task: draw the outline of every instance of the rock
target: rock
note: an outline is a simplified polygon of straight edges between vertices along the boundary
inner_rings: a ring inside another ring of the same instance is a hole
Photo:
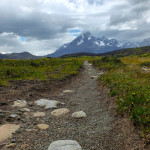
[[[0,142],[2,142],[7,139],[11,137],[13,133],[15,133],[20,127],[20,125],[10,124],[6,124],[1,126],[0,127]]]
[[[75,141],[71,140],[60,140],[56,141],[50,144],[50,145],[48,149],[49,150],[82,150],[81,146]]]
[[[26,132],[34,132],[38,130],[35,129],[25,129]]]
[[[150,71],[150,68],[149,68],[145,66],[143,66],[142,69],[144,71]]]
[[[56,108],[57,108],[57,106],[60,102],[55,100],[51,100],[41,99],[36,101],[35,100],[35,104],[36,104],[42,107],[45,107],[45,109]]]
[[[57,109],[51,112],[51,116],[52,115],[57,117],[62,116],[70,112],[70,110],[66,108],[60,108],[62,109]]]
[[[89,64],[89,66],[92,66],[92,64]]]
[[[26,100],[18,100],[13,103],[15,104],[11,106],[15,107],[25,107],[27,104]]]
[[[100,75],[104,74],[104,72],[99,72],[101,73],[97,73]]]
[[[6,145],[6,148],[14,148],[18,145],[16,143],[12,143],[8,145]]]
[[[11,114],[10,116],[11,118],[15,118],[19,116],[16,114]]]
[[[42,117],[46,115],[44,112],[37,112],[32,115],[35,117]]]
[[[42,130],[45,130],[49,128],[49,125],[45,124],[38,124],[37,127]]]
[[[20,111],[25,112],[30,112],[30,109],[28,108],[23,108],[21,109],[20,110]]]
[[[91,76],[91,79],[93,79],[97,78],[97,76]]]
[[[67,90],[63,91],[63,93],[73,93],[75,91],[71,90]]]
[[[83,118],[87,117],[85,112],[81,111],[77,111],[79,112],[75,112],[72,114],[72,118]]]

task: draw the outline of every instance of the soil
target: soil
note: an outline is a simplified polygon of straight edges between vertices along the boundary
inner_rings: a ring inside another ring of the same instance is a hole
[[[11,143],[17,143],[12,149],[19,150],[47,150],[49,146],[53,141],[60,140],[76,140],[81,146],[83,150],[146,150],[150,149],[150,146],[147,141],[141,138],[128,118],[124,118],[124,119],[115,113],[115,99],[111,98],[108,98],[108,94],[109,90],[98,84],[97,79],[93,76],[99,76],[98,71],[86,62],[85,62],[82,70],[78,76],[72,78],[65,81],[58,82],[54,82],[24,81],[25,82],[20,81],[14,82],[11,86],[7,87],[0,87],[0,124],[10,123],[17,124],[21,125],[21,128],[9,139],[0,144],[0,149],[5,150],[7,145]],[[57,107],[60,108],[66,108],[70,110],[70,113],[60,117],[52,116],[51,113],[54,109],[47,110],[35,105],[33,102],[40,99],[58,100],[63,103]],[[19,99],[24,99],[28,102],[27,108],[31,109],[31,112],[23,113],[25,112],[20,111],[20,108],[12,107],[14,101]],[[70,116],[77,111],[84,111],[88,117],[80,119],[74,119]],[[36,126],[39,124],[45,124],[49,125],[49,129],[45,130],[41,130]],[[47,115],[43,117],[33,117],[33,112],[43,112]],[[73,93],[63,93],[64,90],[73,90]],[[14,113],[19,116],[15,118],[8,117]]]

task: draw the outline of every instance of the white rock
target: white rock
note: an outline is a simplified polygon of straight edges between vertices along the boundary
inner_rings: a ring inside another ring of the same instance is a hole
[[[89,66],[92,66],[92,64],[89,64]]]
[[[46,114],[43,112],[37,112],[32,115],[35,117],[44,117]]]
[[[6,124],[1,126],[0,127],[0,142],[2,142],[7,139],[11,137],[13,133],[15,133],[20,127],[20,125],[10,124]]]
[[[15,107],[25,107],[27,104],[26,100],[18,100],[13,103],[15,104],[11,106]]]
[[[145,66],[143,66],[142,69],[144,71],[150,71],[150,68],[149,68]]]
[[[91,79],[93,79],[97,78],[97,76],[91,76]]]
[[[70,112],[70,110],[66,108],[60,108],[62,109],[57,109],[51,112],[51,116],[52,115],[57,117],[62,116]]]
[[[38,124],[37,127],[42,130],[45,130],[49,128],[49,125],[45,124]]]
[[[61,102],[54,100],[41,99],[34,102],[34,103],[42,107],[45,107],[45,109],[56,108],[57,108],[57,105]]]
[[[81,146],[75,141],[71,140],[60,140],[56,141],[50,144],[50,145],[48,149],[49,150],[82,150]]]
[[[85,112],[81,111],[77,111],[79,112],[75,112],[72,114],[72,118],[83,118],[87,117]]]
[[[100,75],[104,74],[104,72],[99,72],[101,73],[97,73]]]
[[[15,118],[19,116],[16,114],[11,114],[10,116],[11,118]]]
[[[73,90],[66,90],[64,91],[62,92],[64,93],[73,93]]]

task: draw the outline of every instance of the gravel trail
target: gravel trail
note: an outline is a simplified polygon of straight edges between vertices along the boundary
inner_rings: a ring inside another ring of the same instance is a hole
[[[67,114],[60,117],[52,116],[51,113],[52,110],[46,110],[35,105],[28,106],[31,110],[31,112],[27,114],[25,118],[21,119],[22,120],[17,122],[22,125],[19,131],[13,135],[11,141],[14,140],[17,145],[15,148],[17,150],[47,150],[49,145],[54,141],[59,140],[76,140],[81,146],[83,150],[125,150],[123,138],[121,136],[118,130],[114,129],[113,126],[115,118],[111,113],[106,105],[105,100],[97,86],[96,76],[99,76],[98,71],[91,66],[88,62],[84,62],[83,70],[78,77],[69,84],[64,86],[48,96],[49,99],[58,100],[64,104],[59,105],[58,108],[66,108],[71,111]],[[71,114],[77,111],[84,111],[88,117],[79,119],[72,119]],[[37,124],[42,124],[40,123],[48,124],[50,129],[45,130],[41,130],[37,128]],[[32,112],[33,113],[38,111],[43,112],[47,115],[43,117],[38,117],[36,118],[32,116]],[[63,93],[64,90],[73,90],[73,93]]]

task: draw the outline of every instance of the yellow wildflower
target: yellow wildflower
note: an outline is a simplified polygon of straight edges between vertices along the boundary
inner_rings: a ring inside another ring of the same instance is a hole
[[[135,91],[134,93],[131,94],[134,95],[135,95]]]

